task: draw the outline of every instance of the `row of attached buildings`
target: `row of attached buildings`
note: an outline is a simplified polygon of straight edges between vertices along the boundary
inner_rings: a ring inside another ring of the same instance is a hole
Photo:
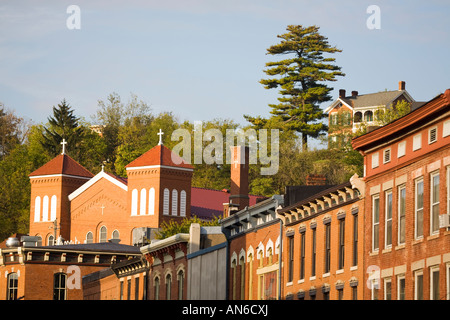
[[[189,300],[264,300],[269,299],[292,300],[450,300],[450,88],[431,100],[416,107],[412,112],[385,126],[373,130],[352,140],[352,146],[364,156],[364,177],[355,176],[341,185],[328,185],[318,176],[310,175],[310,183],[304,186],[286,187],[285,194],[264,198],[248,194],[248,161],[232,167],[230,191],[201,190],[191,187],[192,166],[174,160],[170,150],[160,144],[127,166],[128,179],[119,178],[104,172],[94,175],[84,170],[66,155],[61,155],[29,176],[32,182],[32,205],[30,209],[30,234],[0,249],[0,299]],[[153,239],[153,234],[164,221],[181,220],[197,213],[221,211],[220,226],[206,228],[193,223],[188,233],[181,233],[162,240]],[[59,235],[71,241],[55,243]],[[234,152],[245,152],[245,148],[238,147]]]

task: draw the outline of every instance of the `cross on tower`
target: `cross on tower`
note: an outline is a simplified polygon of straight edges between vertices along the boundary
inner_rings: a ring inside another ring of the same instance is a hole
[[[163,144],[162,141],[162,135],[164,134],[161,129],[160,129],[158,133],[157,134],[159,137],[159,141],[158,145],[162,145]]]
[[[65,139],[63,138],[62,142],[61,143],[62,147],[63,145],[62,149],[62,153],[60,154],[65,154],[65,146],[67,143]]]

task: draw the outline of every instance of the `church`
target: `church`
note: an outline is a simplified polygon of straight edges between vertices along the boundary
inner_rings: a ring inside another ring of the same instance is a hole
[[[40,245],[92,243],[113,242],[130,245],[143,245],[151,238],[164,221],[174,220],[178,221],[195,215],[202,219],[210,219],[223,213],[223,204],[229,202],[230,194],[228,190],[215,190],[192,187],[191,183],[194,167],[163,145],[160,132],[160,139],[159,143],[126,166],[127,178],[119,177],[102,170],[94,175],[69,156],[65,150],[66,141],[62,141],[62,153],[29,175],[31,184],[30,217],[29,235],[38,237]],[[237,176],[238,180],[232,183],[231,193],[241,194],[240,185],[245,183],[246,197],[248,193],[248,177]],[[258,197],[249,195],[247,205],[254,205]]]

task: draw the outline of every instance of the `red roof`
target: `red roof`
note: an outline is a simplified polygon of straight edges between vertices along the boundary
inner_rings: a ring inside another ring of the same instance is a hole
[[[179,167],[193,169],[193,166],[187,163],[179,156],[163,145],[157,145],[137,158],[126,166],[126,168],[135,167],[149,166],[156,165],[161,165],[175,167]]]
[[[69,156],[65,154],[61,154],[56,157],[33,172],[28,176],[35,176],[48,175],[59,174],[63,174],[75,176],[86,177],[90,178],[94,176],[94,175],[82,166]]]
[[[195,215],[200,218],[211,219],[215,216],[223,215],[223,204],[229,202],[229,198],[230,194],[227,190],[220,190],[208,189],[204,188],[192,187],[191,190],[191,215]],[[266,197],[253,195],[249,194],[249,206],[255,205],[258,199],[263,199]]]

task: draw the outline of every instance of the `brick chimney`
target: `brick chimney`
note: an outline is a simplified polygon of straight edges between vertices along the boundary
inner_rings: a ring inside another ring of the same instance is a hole
[[[397,90],[402,91],[406,90],[405,89],[406,84],[405,81],[399,81],[399,89]]]
[[[306,178],[306,185],[309,186],[315,186],[326,185],[326,178],[324,175],[314,174],[308,174]]]
[[[358,95],[358,91],[353,91],[351,92],[352,96],[353,97],[359,96]]]
[[[346,90],[344,89],[340,89],[339,92],[339,98],[345,98]]]
[[[239,210],[243,209],[247,206],[249,206],[249,183],[248,179],[249,171],[249,148],[242,146],[231,146],[231,180],[229,201],[232,206],[238,206]]]

